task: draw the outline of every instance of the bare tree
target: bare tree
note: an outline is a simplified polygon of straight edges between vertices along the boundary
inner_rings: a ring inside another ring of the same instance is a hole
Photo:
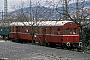
[[[86,3],[85,3],[85,0],[82,1],[81,3],[78,0],[76,1],[76,10],[74,11],[74,13],[70,13],[68,12],[68,5],[66,1],[68,1],[68,0],[65,0],[65,7],[66,9],[63,10],[65,12],[62,14],[65,15],[67,19],[68,16],[69,20],[74,21],[76,24],[78,24],[79,27],[80,27],[80,40],[82,40],[82,45],[84,46],[82,47],[84,51],[87,40],[86,39],[86,36],[87,36],[87,29],[89,29],[87,26],[90,24],[90,22],[87,19],[88,16],[90,16],[90,13],[89,14],[87,10],[88,10],[88,8],[85,8],[85,5]],[[59,12],[59,13],[62,13],[62,12]],[[81,7],[79,7],[80,5]],[[70,1],[69,2],[70,2]]]

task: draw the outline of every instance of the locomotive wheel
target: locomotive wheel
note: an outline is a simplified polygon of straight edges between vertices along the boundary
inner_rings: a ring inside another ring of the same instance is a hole
[[[54,43],[50,43],[50,45],[49,46],[53,48],[57,47],[56,46],[56,44]]]
[[[45,42],[45,46],[48,47],[49,47],[50,44]]]
[[[35,45],[39,45],[39,42],[37,41],[35,41]]]
[[[41,46],[42,44],[43,43],[39,41],[35,41],[35,44]]]
[[[3,39],[5,39],[5,36],[3,34]]]

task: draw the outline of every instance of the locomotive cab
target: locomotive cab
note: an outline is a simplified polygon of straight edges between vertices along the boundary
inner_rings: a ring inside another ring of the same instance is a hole
[[[73,47],[77,48],[82,45],[81,44],[81,43],[79,39],[79,33],[80,27],[79,29],[78,25],[73,22],[69,22],[69,23],[64,24],[63,29],[63,44],[64,44],[69,47],[70,47],[74,48]]]

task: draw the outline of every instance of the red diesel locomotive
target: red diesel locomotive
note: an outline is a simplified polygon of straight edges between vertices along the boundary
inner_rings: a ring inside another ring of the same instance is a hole
[[[79,39],[79,35],[80,29],[77,24],[72,21],[37,21],[39,22],[34,23],[36,22],[32,23],[34,22],[14,22],[10,24],[10,31],[9,38],[13,38],[24,41],[26,40],[27,41],[32,41],[32,39],[33,39],[35,43],[43,44],[48,45],[54,45],[52,46],[58,45],[62,47],[68,46],[69,47],[80,47],[81,45],[81,43]],[[34,38],[33,38],[31,33],[33,32],[34,34]]]

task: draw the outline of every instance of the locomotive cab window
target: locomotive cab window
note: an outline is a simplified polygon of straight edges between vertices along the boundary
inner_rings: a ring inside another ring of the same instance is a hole
[[[67,34],[69,30],[69,28],[65,28],[65,34]]]
[[[14,32],[16,32],[16,27],[14,27]]]
[[[25,32],[28,33],[28,28],[27,29],[26,27]]]
[[[72,28],[70,28],[70,34],[72,34]]]
[[[60,35],[60,28],[58,28],[58,35]]]
[[[3,31],[2,27],[1,29],[0,27],[1,30],[0,31]]]
[[[52,27],[50,27],[50,34],[54,34],[54,28]]]
[[[46,27],[44,27],[42,28],[43,32],[41,33],[46,34]]]
[[[22,31],[24,34],[24,27],[22,27]]]
[[[39,34],[42,34],[42,29],[43,28],[39,27]]]
[[[13,32],[13,28],[11,26],[10,28],[10,32]]]
[[[77,28],[74,28],[73,34],[77,34]]]

